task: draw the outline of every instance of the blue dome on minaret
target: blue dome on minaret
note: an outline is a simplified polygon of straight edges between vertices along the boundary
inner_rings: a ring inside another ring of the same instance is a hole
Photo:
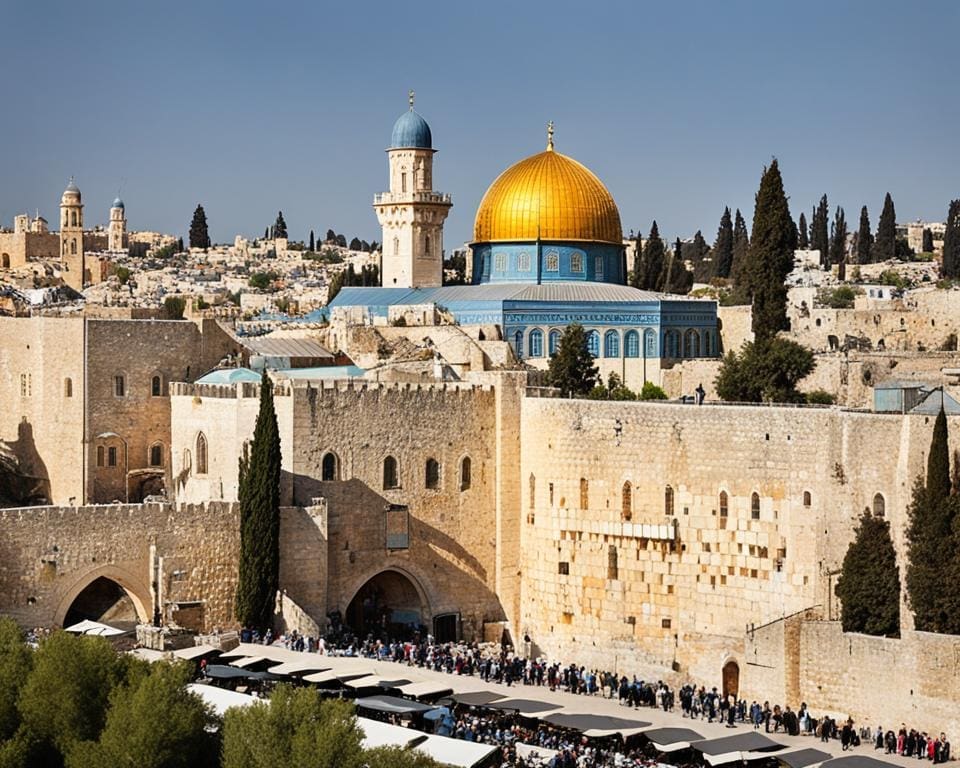
[[[429,126],[423,117],[413,109],[413,90],[409,96],[409,110],[398,118],[393,128],[390,148],[413,148],[432,149],[432,134]]]
[[[125,207],[123,202],[121,198],[117,197],[113,202],[112,207],[114,208],[118,208],[122,209]]]

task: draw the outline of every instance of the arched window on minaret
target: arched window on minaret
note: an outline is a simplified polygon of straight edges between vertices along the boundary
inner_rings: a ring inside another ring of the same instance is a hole
[[[71,253],[72,255],[76,255],[77,251],[77,242],[75,237],[71,241]]]
[[[432,255],[431,244],[431,239],[429,234],[425,234],[425,255],[428,257]]]
[[[394,236],[393,241],[393,254],[395,255],[399,255],[399,238]]]

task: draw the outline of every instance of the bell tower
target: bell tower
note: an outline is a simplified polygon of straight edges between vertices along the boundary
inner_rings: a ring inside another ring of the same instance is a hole
[[[83,255],[83,208],[80,191],[71,176],[70,181],[62,196],[60,206],[60,227],[61,257]]]
[[[124,241],[126,237],[126,230],[125,207],[123,202],[118,196],[114,201],[110,211],[108,230],[108,250],[111,252],[119,252],[125,250]]]
[[[393,128],[390,146],[387,151],[389,170],[389,191],[375,195],[373,204],[382,228],[381,263],[381,283],[383,287],[438,287],[443,283],[443,224],[452,206],[451,195],[433,191],[433,160],[432,135],[428,124],[414,109],[414,91],[409,92],[409,109],[396,122]]]

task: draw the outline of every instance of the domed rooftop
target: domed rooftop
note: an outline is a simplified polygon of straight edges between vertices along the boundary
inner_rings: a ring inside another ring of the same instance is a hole
[[[419,148],[432,149],[432,136],[430,128],[424,118],[411,108],[411,109],[399,117],[394,126],[391,138],[391,148]]]
[[[118,208],[122,209],[125,207],[123,202],[121,198],[118,197],[113,201],[112,208]]]
[[[551,125],[547,150],[520,161],[503,172],[491,185],[484,196],[477,211],[474,228],[474,242],[533,241],[539,239],[553,241],[589,241],[622,244],[622,230],[618,209],[612,197],[601,181],[587,168],[573,159],[554,151]]]
[[[80,199],[81,195],[79,188],[75,184],[73,177],[71,177],[67,186],[62,195],[62,199],[73,198]]]

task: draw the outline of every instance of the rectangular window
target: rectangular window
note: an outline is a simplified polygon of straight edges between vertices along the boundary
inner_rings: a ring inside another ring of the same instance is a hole
[[[105,455],[105,451],[103,446],[97,446],[97,467],[104,467]]]
[[[555,251],[551,251],[546,254],[546,271],[551,272],[559,272],[559,253]]]
[[[32,374],[28,373],[22,373],[20,376],[20,391],[21,397],[30,397],[32,394]]]
[[[565,561],[561,561],[558,565],[558,573],[561,575],[569,575],[569,563]]]
[[[594,261],[595,265],[594,272],[595,270],[595,279],[602,280],[604,276],[604,261],[603,256],[596,256]]]
[[[571,255],[571,273],[582,273],[584,269],[583,264],[583,253],[576,252]]]
[[[115,396],[119,397],[123,397],[125,394],[125,381],[123,375],[116,375],[115,378]]]
[[[507,254],[503,253],[495,253],[495,271],[500,272],[505,272],[507,269]]]
[[[117,451],[116,447],[108,447],[108,466],[113,467],[117,466]]]
[[[531,268],[531,264],[530,255],[524,251],[519,254],[519,260],[518,267],[519,271],[524,272],[529,272]]]

